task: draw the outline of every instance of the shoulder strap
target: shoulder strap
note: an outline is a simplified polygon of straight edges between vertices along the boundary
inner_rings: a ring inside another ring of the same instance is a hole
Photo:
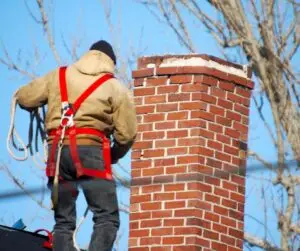
[[[105,74],[97,80],[84,91],[74,103],[72,107],[75,114],[79,108],[84,101],[99,87],[105,82],[110,79],[114,77],[113,74]],[[60,86],[61,102],[68,102],[67,84],[66,81],[66,71],[67,67],[61,67],[59,70],[59,82]]]
[[[67,84],[66,81],[66,71],[67,67],[63,66],[65,67],[60,67],[59,72],[59,84],[60,88],[61,102],[68,102]]]
[[[114,77],[113,74],[105,74],[97,80],[85,90],[75,102],[74,101],[73,108],[75,114],[77,110],[78,110],[80,106],[86,99],[87,98],[99,87],[105,82],[110,79]]]

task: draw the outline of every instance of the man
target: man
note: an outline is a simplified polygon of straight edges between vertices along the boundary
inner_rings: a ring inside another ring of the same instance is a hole
[[[75,250],[72,239],[72,235],[76,227],[76,199],[78,195],[78,187],[80,183],[88,205],[93,214],[94,226],[90,244],[89,251],[105,251],[111,250],[119,227],[119,216],[115,184],[111,178],[110,163],[114,164],[127,153],[134,141],[136,134],[136,115],[132,97],[128,89],[112,76],[116,63],[116,57],[110,44],[102,40],[92,45],[89,51],[76,62],[66,68],[57,69],[19,89],[16,95],[19,105],[24,109],[31,110],[47,103],[48,109],[46,116],[46,128],[48,133],[49,153],[47,171],[50,187],[53,187],[54,172],[59,171],[58,201],[54,208],[55,225],[54,230],[53,251],[68,251]],[[113,139],[113,144],[109,158],[104,144],[111,135]],[[78,98],[85,92],[90,92],[83,98],[79,103]],[[86,90],[94,84],[98,85],[91,91]],[[60,145],[57,140],[62,142],[61,154],[58,154]],[[57,170],[53,169],[54,161],[58,166]],[[76,146],[72,145],[76,141]]]

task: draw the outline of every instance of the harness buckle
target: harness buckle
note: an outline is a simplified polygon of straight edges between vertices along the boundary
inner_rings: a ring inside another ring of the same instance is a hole
[[[72,105],[67,102],[62,102],[62,107],[61,111],[62,113],[60,125],[64,128],[70,127],[74,126],[74,119],[73,121],[74,115],[74,111]]]

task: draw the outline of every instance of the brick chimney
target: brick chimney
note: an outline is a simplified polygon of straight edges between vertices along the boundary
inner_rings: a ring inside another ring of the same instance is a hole
[[[133,72],[134,84],[134,93],[138,117],[138,136],[132,152],[132,174],[129,251],[185,250],[191,251],[198,250],[242,251],[243,246],[245,187],[245,171],[250,98],[253,85],[249,68],[206,55],[170,55],[166,56],[143,57],[138,60],[138,70]]]

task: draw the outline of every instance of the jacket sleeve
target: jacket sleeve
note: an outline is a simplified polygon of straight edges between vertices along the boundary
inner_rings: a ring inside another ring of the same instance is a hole
[[[115,163],[127,153],[130,149],[134,142],[137,132],[137,122],[135,106],[131,92],[123,85],[119,83],[119,88],[115,93],[113,105],[113,112],[114,132],[113,137],[114,135],[114,143],[111,151],[112,153],[112,163]]]
[[[47,103],[48,97],[48,83],[52,80],[54,72],[51,72],[46,75],[42,77],[36,79],[24,86],[19,89],[16,93],[16,95],[17,101],[21,108],[27,110],[31,111],[30,110],[41,106]]]

